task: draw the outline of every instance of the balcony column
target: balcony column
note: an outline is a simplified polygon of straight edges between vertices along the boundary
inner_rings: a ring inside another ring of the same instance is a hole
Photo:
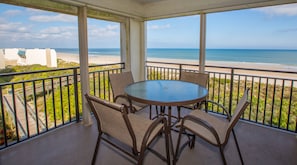
[[[205,71],[205,63],[206,57],[205,59],[206,45],[206,13],[205,15],[204,13],[200,15],[200,47],[199,64],[199,71],[200,73],[204,73]]]
[[[78,20],[79,40],[79,49],[80,77],[81,86],[82,100],[82,110],[83,124],[86,125],[91,125],[92,123],[89,106],[88,108],[86,97],[85,99],[84,95],[85,93],[89,93],[89,82],[88,63],[88,42],[87,23],[87,7],[83,6],[78,8]]]
[[[121,26],[121,47],[122,61],[126,63],[126,68],[127,70],[131,70],[135,81],[140,81],[145,80],[145,73],[146,49],[146,38],[145,40],[146,34],[145,23],[146,22],[133,19],[129,18],[126,23],[122,23]]]

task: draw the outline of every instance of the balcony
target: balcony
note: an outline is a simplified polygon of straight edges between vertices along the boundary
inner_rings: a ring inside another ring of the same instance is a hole
[[[97,136],[96,124],[89,126],[84,126],[80,121],[82,107],[81,102],[81,93],[77,90],[80,85],[79,68],[65,68],[61,69],[12,74],[2,74],[3,77],[15,77],[27,75],[34,75],[30,78],[21,77],[14,82],[0,83],[1,107],[1,115],[2,141],[0,155],[0,164],[17,164],[21,161],[24,164],[90,164]],[[206,66],[206,71],[209,75],[209,99],[219,102],[230,108],[231,115],[233,105],[237,103],[241,91],[247,87],[251,87],[251,105],[245,112],[235,129],[243,155],[244,160],[246,164],[293,164],[297,162],[296,109],[296,73],[277,71],[211,66]],[[107,100],[112,100],[112,93],[109,86],[108,79],[109,74],[120,72],[125,68],[124,62],[119,64],[89,66],[90,93]],[[218,149],[205,143],[198,138],[196,138],[196,147],[192,150],[185,148],[177,164],[222,164]],[[198,71],[196,65],[153,62],[146,61],[146,67],[147,79],[178,79],[181,70]],[[121,154],[103,142],[98,155],[97,164],[112,164],[116,163],[131,164],[131,160]],[[240,162],[232,136],[225,150],[227,162],[231,164],[239,164]],[[149,152],[144,164],[165,164]],[[216,115],[224,116],[224,114],[210,106],[212,112]],[[172,132],[173,144],[176,145],[177,134]],[[162,149],[162,140],[153,147]],[[148,109],[140,114],[148,117]],[[190,110],[182,109],[183,115],[187,114]],[[214,68],[219,68],[220,72],[214,71]],[[41,73],[45,73],[52,76],[45,76]],[[12,119],[9,123],[6,119]]]

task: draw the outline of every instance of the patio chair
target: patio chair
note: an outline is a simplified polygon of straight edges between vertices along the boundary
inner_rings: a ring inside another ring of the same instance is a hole
[[[207,142],[218,147],[220,151],[222,159],[224,164],[226,164],[226,160],[224,154],[224,148],[228,141],[231,130],[232,131],[240,159],[243,165],[243,161],[242,157],[235,133],[233,129],[242,114],[249,104],[248,95],[249,89],[247,89],[242,97],[238,103],[234,112],[234,114],[231,118],[227,109],[218,103],[212,102],[210,103],[216,104],[221,107],[224,112],[227,116],[226,120],[219,119],[219,118],[204,111],[198,110],[194,110],[188,115],[184,117],[181,123],[180,128],[174,160],[175,164],[178,159],[180,152],[179,151],[182,134],[186,134],[185,130],[194,134],[191,139],[189,136],[189,141],[182,146],[181,150],[188,144],[192,149],[195,144],[195,136],[199,136]]]
[[[184,81],[194,83],[206,88],[208,81],[208,74],[204,73],[192,72],[181,71],[180,78],[181,81]],[[181,106],[185,108],[192,109],[200,108],[200,105],[207,100],[204,100],[200,102],[195,104]],[[181,108],[181,107],[177,107],[178,113],[178,115],[177,119],[180,120],[181,116],[180,112]]]
[[[130,72],[126,72],[111,74],[109,75],[109,79],[111,86],[113,94],[113,101],[119,104],[122,104],[129,105],[129,108],[133,113],[140,110],[144,109],[144,108],[149,105],[139,103],[132,100],[129,100],[125,94],[124,90],[126,86],[131,84],[134,83],[132,72],[128,71]],[[150,120],[151,118],[151,110],[150,112]]]
[[[159,118],[155,120],[150,120],[140,116],[132,113],[128,113],[127,106],[109,102],[107,101],[88,94],[84,94],[96,119],[99,134],[98,136],[96,145],[92,160],[92,165],[94,165],[96,161],[97,153],[98,152],[101,139],[136,160],[138,165],[143,164],[144,157],[147,150],[151,151],[161,159],[169,164],[170,164],[168,133],[167,122],[166,118]],[[156,139],[162,135],[161,133],[165,133],[165,141],[166,157],[165,157],[156,151],[148,147],[156,140]],[[127,147],[132,149],[128,152]]]

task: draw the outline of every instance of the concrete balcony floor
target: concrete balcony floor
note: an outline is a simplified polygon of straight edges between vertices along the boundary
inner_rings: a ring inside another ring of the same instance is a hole
[[[25,165],[54,165],[90,165],[95,146],[97,135],[97,127],[94,120],[94,124],[90,126],[85,126],[81,123],[75,123],[62,127],[8,148],[0,151],[0,165],[14,165],[18,164]],[[289,165],[296,165],[297,159],[297,138],[296,134],[289,133],[282,131],[253,124],[246,122],[240,121],[235,128],[245,164],[250,165],[261,165],[265,164],[274,165],[284,164]],[[187,146],[183,151],[177,164],[214,164],[216,165],[223,164],[220,155],[218,148],[204,142],[202,139],[196,138],[196,144],[194,149],[189,149]],[[115,164],[128,165],[133,164],[130,158],[113,148],[105,142],[101,142],[100,148],[98,153],[96,164],[101,165]],[[236,165],[240,163],[239,156],[232,136],[231,135],[229,141],[225,149],[225,154],[228,164]],[[152,164],[156,165],[167,164],[148,151],[143,164]],[[160,138],[153,148],[164,153],[164,138]],[[174,148],[177,140],[177,133],[172,131],[173,142]],[[147,116],[148,109],[139,113],[139,115]],[[187,139],[183,137],[183,142]],[[186,114],[187,110],[182,111]]]

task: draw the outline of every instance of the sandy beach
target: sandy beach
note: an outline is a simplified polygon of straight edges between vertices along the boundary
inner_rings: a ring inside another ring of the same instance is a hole
[[[226,73],[227,75],[231,73],[231,69],[217,68],[220,67],[228,67],[243,68],[252,69],[269,70],[289,72],[297,72],[297,66],[290,66],[278,64],[268,64],[240,62],[215,61],[206,61],[206,65],[211,67],[206,67],[205,69],[207,72]],[[249,81],[254,77],[254,81],[258,82],[260,81],[259,77],[263,77],[280,78],[280,79],[274,82],[274,79],[270,79],[268,80],[271,85],[275,83],[281,85],[283,81],[281,79],[293,80],[297,80],[297,74],[289,73],[271,72],[261,71],[257,71],[245,70],[235,69],[234,74],[249,75]],[[98,56],[89,56],[89,64],[104,64],[119,63],[121,58],[117,56],[103,55]],[[197,65],[199,61],[189,60],[174,59],[156,58],[148,58],[147,61],[164,62],[168,63],[185,64],[192,64]],[[63,60],[67,62],[74,62],[79,63],[79,56],[76,54],[65,53],[61,53],[57,52],[57,58]],[[184,69],[191,69],[198,70],[197,66],[183,66]],[[168,67],[168,65],[162,64],[156,64],[150,63],[150,66],[161,66]],[[289,86],[292,84],[288,81],[283,85]],[[174,67],[178,68],[178,65],[169,65],[169,67]],[[261,81],[266,81],[265,79],[261,79]],[[215,76],[213,75],[210,74],[210,76]],[[261,82],[264,83],[266,82]]]
[[[105,64],[116,63],[120,62],[120,57],[104,55],[100,56],[89,56],[89,60],[88,58],[89,64]],[[72,62],[79,63],[79,56],[76,54],[65,53],[61,53],[57,52],[57,58],[60,59],[61,59],[67,62]]]
[[[207,66],[206,71],[213,72],[219,72],[230,73],[230,69],[217,68],[218,65],[220,67],[230,67],[243,68],[269,70],[282,71],[297,72],[297,67],[295,66],[289,66],[277,64],[257,63],[235,62],[213,61],[206,61],[206,65],[209,66],[216,66],[216,67],[208,67]],[[297,79],[297,74],[282,73],[274,72],[251,71],[249,70],[237,70],[236,69],[235,74],[243,74],[261,76],[276,77],[280,78]],[[89,64],[105,64],[116,63],[120,62],[120,57],[115,56],[103,55],[99,55],[101,56],[95,55],[97,56],[89,56]],[[148,58],[147,61],[152,61],[172,63],[183,64],[198,64],[198,61],[178,59],[153,58]],[[57,52],[57,58],[69,62],[74,62],[79,63],[79,56],[76,54],[61,53]],[[167,66],[165,65],[155,64],[151,64],[151,65],[156,66]],[[184,67],[190,69],[195,69],[194,65],[189,67]]]
[[[233,67],[243,68],[258,69],[270,70],[289,71],[293,71],[293,72],[297,71],[297,66],[290,66],[278,64],[258,63],[237,62],[214,61],[213,61],[206,61],[206,65],[209,66]],[[116,63],[120,62],[120,57],[107,55],[103,55],[97,56],[99,55],[95,55],[93,56],[89,56],[89,64],[105,64]],[[172,63],[193,64],[198,64],[199,61],[190,60],[176,59],[155,58],[148,58],[147,61],[152,61],[163,62]],[[75,54],[63,53],[59,53],[58,51],[57,56],[57,58],[61,59],[68,62],[74,62],[79,63],[79,56]]]

